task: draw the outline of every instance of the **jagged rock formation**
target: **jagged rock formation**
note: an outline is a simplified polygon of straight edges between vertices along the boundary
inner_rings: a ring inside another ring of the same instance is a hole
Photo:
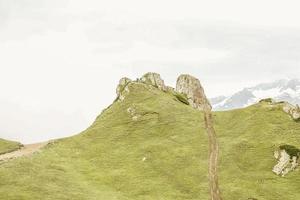
[[[198,79],[190,75],[180,75],[177,80],[176,89],[169,86],[166,86],[163,80],[159,74],[150,72],[144,75],[136,81],[132,81],[128,78],[122,78],[119,82],[117,89],[118,101],[123,101],[126,96],[130,92],[128,85],[132,83],[142,83],[151,86],[153,86],[163,91],[173,93],[176,97],[175,93],[183,94],[186,99],[186,104],[190,105],[196,109],[202,110],[206,109],[211,110],[211,106]]]
[[[279,175],[284,176],[290,172],[291,171],[295,170],[299,163],[298,162],[298,156],[296,155],[292,155],[287,152],[287,150],[283,149],[279,149],[274,152],[274,156],[277,160],[277,164],[274,167],[272,171],[276,174]]]
[[[164,82],[161,77],[160,74],[156,73],[148,72],[150,73],[146,73],[140,80],[140,81],[149,85],[151,85],[158,88],[159,89],[166,92],[167,88],[164,83]]]
[[[200,83],[200,81],[196,78],[190,75],[180,75],[177,80],[176,88],[176,92],[181,93],[186,95],[191,106],[195,108],[196,109],[202,110],[207,109],[211,110],[211,106],[204,92],[204,90]]]
[[[288,113],[294,120],[299,120],[300,118],[300,109],[298,105],[295,106],[289,103],[285,102],[283,106],[283,108],[284,112]]]
[[[128,87],[127,87],[130,82],[132,82],[131,79],[124,77],[125,78],[121,78],[119,82],[119,86],[118,84],[116,91],[118,98],[119,101],[123,101],[125,98],[126,94],[130,93],[129,92],[129,91]]]
[[[170,87],[165,86],[164,82],[159,74],[150,72],[142,76],[142,78],[135,80],[137,81],[133,81],[130,79],[125,77],[121,79],[120,80],[116,90],[117,96],[118,101],[122,101],[125,99],[126,95],[128,95],[130,91],[129,92],[129,87],[128,87],[130,83],[137,83],[135,84],[141,83],[146,84],[146,85],[155,87],[165,92],[167,91],[171,91],[173,89]]]

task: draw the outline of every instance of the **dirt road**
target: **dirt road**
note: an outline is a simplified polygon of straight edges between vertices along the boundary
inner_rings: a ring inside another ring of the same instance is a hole
[[[41,142],[43,143],[38,143],[25,145],[20,149],[12,152],[0,155],[0,162],[8,161],[8,160],[17,158],[23,156],[28,156],[40,150],[40,149],[48,144],[48,142]]]
[[[218,181],[218,176],[217,172],[218,160],[219,147],[217,142],[216,135],[213,125],[213,121],[212,114],[210,109],[205,109],[204,112],[205,126],[209,139],[209,176],[210,188],[211,200],[222,200],[219,188]]]

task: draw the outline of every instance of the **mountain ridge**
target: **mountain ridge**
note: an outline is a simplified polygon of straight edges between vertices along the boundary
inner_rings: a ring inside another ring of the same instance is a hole
[[[217,111],[235,109],[239,108],[243,108],[258,102],[259,100],[267,98],[272,98],[277,101],[286,101],[294,105],[300,104],[300,79],[281,79],[271,82],[261,83],[256,85],[252,87],[247,87],[231,95],[227,96],[221,96],[215,97],[210,99],[213,109]]]

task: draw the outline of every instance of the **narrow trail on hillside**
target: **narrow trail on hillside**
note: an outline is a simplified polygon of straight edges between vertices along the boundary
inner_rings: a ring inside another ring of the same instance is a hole
[[[46,146],[49,142],[48,141],[46,142],[38,143],[25,145],[21,148],[19,149],[18,150],[3,154],[0,155],[0,163],[3,162],[18,158],[24,156],[28,156],[34,153],[39,151],[42,148]]]
[[[204,112],[205,126],[209,139],[209,178],[210,190],[211,200],[222,200],[219,188],[218,180],[218,176],[217,172],[218,164],[219,146],[218,145],[215,131],[213,125],[213,120],[212,113],[210,109],[205,109]]]

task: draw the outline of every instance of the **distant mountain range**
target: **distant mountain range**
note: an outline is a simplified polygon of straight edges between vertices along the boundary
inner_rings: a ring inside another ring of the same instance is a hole
[[[283,79],[272,82],[259,84],[253,87],[245,88],[242,90],[237,92],[232,95],[228,96],[220,96],[210,99],[210,101],[214,110],[227,110],[246,107],[257,102],[262,99],[267,98],[272,98],[279,101],[287,101],[292,104],[300,104],[300,79]]]

